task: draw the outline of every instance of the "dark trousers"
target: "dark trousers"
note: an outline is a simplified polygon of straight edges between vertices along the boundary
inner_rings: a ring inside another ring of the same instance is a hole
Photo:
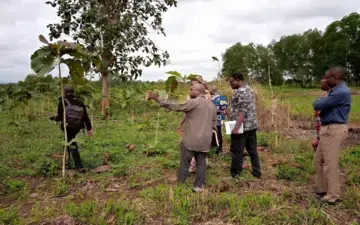
[[[217,153],[223,152],[222,151],[223,142],[222,133],[222,128],[221,126],[217,126],[217,133],[219,144],[218,148],[217,149]]]
[[[243,134],[231,135],[231,144],[230,149],[232,160],[230,171],[232,177],[236,177],[240,175],[242,171],[243,158],[244,148],[246,147],[250,157],[252,166],[252,174],[256,177],[261,178],[260,164],[258,155],[257,150],[257,143],[256,130],[251,130],[249,131],[245,131]]]
[[[213,135],[212,144],[212,146],[216,146],[216,152],[218,155],[221,151],[222,152],[223,141],[222,134],[221,126],[217,126],[217,136],[219,144],[219,145],[218,147],[216,141],[215,137],[216,139],[215,135]]]
[[[180,145],[181,150],[180,169],[179,167],[177,179],[178,178],[178,183],[185,183],[187,178],[189,174],[189,169],[192,158],[195,157],[196,163],[196,175],[195,180],[194,187],[200,187],[200,188],[205,186],[205,177],[206,161],[206,157],[207,153],[203,152],[197,152],[188,150],[183,144]]]
[[[78,144],[75,142],[74,142],[67,148],[68,154],[67,168],[68,167],[70,167],[70,155],[71,155],[74,161],[76,170],[77,169],[79,169],[83,168],[82,162],[80,156],[78,148]],[[79,132],[81,130],[77,129],[67,128],[67,136],[68,142],[72,142],[70,141],[73,140]]]

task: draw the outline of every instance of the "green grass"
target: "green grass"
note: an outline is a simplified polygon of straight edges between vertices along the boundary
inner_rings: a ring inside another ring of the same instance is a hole
[[[0,121],[0,224],[40,224],[64,215],[70,216],[76,224],[200,224],[208,222],[215,224],[341,224],[345,220],[351,223],[359,214],[359,147],[353,147],[342,152],[341,161],[341,168],[346,174],[344,201],[339,206],[333,207],[320,204],[311,193],[314,180],[313,151],[308,140],[287,139],[279,136],[279,145],[275,148],[275,133],[258,131],[258,144],[268,148],[270,152],[260,152],[263,174],[262,180],[258,180],[251,175],[251,169],[245,169],[238,180],[231,179],[229,171],[231,156],[227,154],[217,156],[213,154],[209,155],[210,166],[207,170],[207,192],[195,195],[191,190],[194,177],[190,177],[185,185],[176,185],[175,181],[177,169],[179,165],[179,137],[174,130],[183,115],[179,113],[169,113],[148,102],[146,108],[142,105],[136,106],[134,121],[130,116],[129,109],[116,108],[110,121],[95,120],[94,136],[90,138],[80,133],[80,153],[84,166],[91,172],[61,179],[62,134],[58,126],[48,119],[47,113],[40,113],[41,109],[29,110],[26,106],[23,110],[15,109],[16,113],[1,113]],[[314,98],[306,96],[309,90],[301,90],[302,97],[298,97],[296,89],[276,87],[276,91],[295,104],[305,98]],[[101,165],[107,153],[112,170],[101,174],[92,173],[91,170]],[[225,136],[225,150],[229,149],[229,136]],[[310,110],[300,109],[300,114],[304,115],[312,111],[310,105]],[[133,143],[137,148],[131,151],[126,147]],[[55,112],[54,104],[49,112]],[[23,115],[31,112],[32,117]],[[250,164],[248,156],[245,161]]]
[[[290,105],[291,114],[293,115],[300,116],[304,118],[311,119],[313,118],[314,112],[312,106],[313,102],[317,97],[321,97],[324,93],[319,89],[305,89],[282,86],[280,87],[274,87],[273,89],[275,95],[282,104]],[[360,122],[360,95],[352,95],[352,104],[350,116],[350,122]],[[269,97],[270,100],[270,92],[269,88],[266,88],[265,95]],[[353,90],[358,90],[358,88],[350,88]]]

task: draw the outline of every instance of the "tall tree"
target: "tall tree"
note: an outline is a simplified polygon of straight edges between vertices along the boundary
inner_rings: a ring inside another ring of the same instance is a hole
[[[326,57],[324,59],[324,64],[328,66],[335,64],[341,65],[345,67],[347,71],[347,79],[350,83],[355,82],[360,83],[360,14],[356,13],[351,13],[339,21],[335,21],[327,27],[323,38],[324,48],[323,50]]]
[[[308,30],[302,34],[298,34],[287,36],[283,36],[278,42],[274,44],[273,48],[275,55],[279,61],[279,65],[283,72],[285,74],[289,76],[302,87],[306,87],[310,82],[314,80],[315,74],[316,51],[317,51],[316,45],[321,38],[321,32],[316,29],[314,30]]]
[[[78,43],[84,45],[87,51],[94,52],[98,54],[101,58],[101,65],[95,65],[99,69],[102,79],[102,113],[108,117],[109,97],[109,76],[119,76],[124,80],[131,79],[135,79],[143,73],[139,66],[149,66],[153,64],[160,66],[165,65],[169,55],[166,51],[160,54],[159,49],[152,40],[148,38],[149,30],[165,35],[165,31],[162,25],[162,13],[166,12],[169,7],[176,6],[177,0],[135,0],[131,1],[127,0],[53,0],[45,3],[57,8],[57,13],[62,22],[48,25],[51,39],[56,39],[64,35],[71,37]]]
[[[269,72],[270,74],[272,85],[281,85],[283,82],[283,77],[281,72],[278,66],[278,64],[271,47],[272,46],[266,47],[262,45],[257,45],[256,48],[256,52],[257,58],[255,66],[256,75],[255,79],[262,84],[267,84],[268,82],[269,76]]]
[[[255,46],[251,43],[247,45],[243,45],[239,42],[238,42],[226,50],[224,54],[222,56],[223,62],[222,73],[225,77],[229,77],[232,73],[236,72],[240,72],[242,73],[247,77],[253,73],[253,69],[252,65],[254,65],[256,58],[256,53],[254,47]]]

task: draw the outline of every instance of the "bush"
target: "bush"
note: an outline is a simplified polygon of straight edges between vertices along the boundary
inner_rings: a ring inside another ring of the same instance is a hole
[[[56,161],[53,160],[49,158],[42,158],[35,164],[37,164],[37,168],[36,169],[38,174],[40,174],[43,176],[48,177],[52,177],[57,175],[58,173],[59,167]]]
[[[13,225],[17,225],[24,224],[24,222],[19,217],[18,212],[13,209],[9,209],[8,211],[4,209],[0,209],[0,224]]]

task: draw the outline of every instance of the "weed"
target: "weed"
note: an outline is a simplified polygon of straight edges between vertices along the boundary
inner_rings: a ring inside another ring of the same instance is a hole
[[[41,158],[37,163],[37,169],[36,167],[37,172],[43,176],[48,177],[52,177],[57,175],[59,170],[59,166],[58,166],[57,162],[49,158]]]
[[[25,224],[25,222],[20,218],[17,210],[11,208],[6,210],[4,209],[0,209],[0,224],[3,225],[18,225]]]
[[[342,205],[344,208],[351,209],[357,209],[357,212],[360,213],[359,208],[360,210],[360,188],[355,186],[353,187],[349,187],[345,193],[344,193]]]
[[[69,185],[66,183],[70,181],[68,181],[64,179],[57,179],[54,186],[53,191],[53,196],[57,197],[66,196],[68,193],[69,189]]]
[[[283,164],[277,166],[276,175],[279,179],[289,180],[290,181],[307,182],[309,178],[310,175],[314,173],[314,169],[312,165],[312,161],[311,156],[296,156],[294,160],[291,160]]]
[[[132,209],[132,205],[123,199],[120,201],[109,200],[106,204],[92,201],[88,201],[78,205],[71,203],[66,206],[66,210],[68,214],[77,220],[78,222],[83,223],[98,225],[115,224],[123,225],[128,225],[143,224],[144,216],[140,213]]]

